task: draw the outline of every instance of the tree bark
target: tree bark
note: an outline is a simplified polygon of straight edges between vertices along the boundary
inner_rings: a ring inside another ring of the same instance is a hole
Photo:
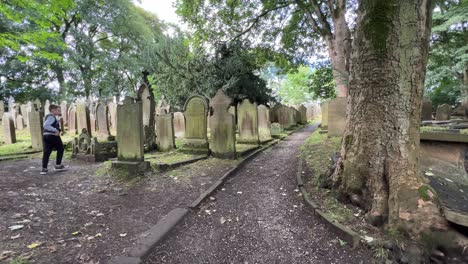
[[[426,181],[420,171],[419,163],[420,119],[431,22],[432,5],[431,0],[361,0],[358,12],[357,29],[354,36],[347,114],[346,128],[343,139],[340,158],[333,176],[334,185],[342,197],[366,209],[369,221],[375,225],[386,224],[401,227],[415,234],[432,227],[445,228],[446,222],[432,198],[433,194],[426,185]],[[432,199],[425,199],[428,195]]]

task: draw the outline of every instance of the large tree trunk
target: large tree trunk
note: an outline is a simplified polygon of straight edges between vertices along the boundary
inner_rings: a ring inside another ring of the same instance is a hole
[[[340,160],[333,176],[334,183],[342,197],[346,198],[366,209],[369,221],[376,225],[387,223],[393,226],[398,226],[417,233],[429,227],[445,227],[446,221],[441,215],[438,206],[431,200],[420,198],[420,191],[432,196],[419,169],[419,130],[426,64],[427,60],[432,8],[430,0],[362,0],[359,7],[356,33],[353,44],[351,73],[347,111],[346,129],[343,140]]]
[[[333,16],[334,34],[328,37],[327,38],[327,42],[329,54],[333,71],[334,79],[336,83],[337,95],[339,97],[346,97],[348,93],[349,79],[349,62],[351,50],[351,39],[350,32],[345,18],[346,8],[341,10],[337,10],[336,16]]]

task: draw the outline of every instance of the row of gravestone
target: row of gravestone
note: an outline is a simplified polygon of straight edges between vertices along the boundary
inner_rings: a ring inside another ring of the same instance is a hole
[[[443,121],[450,120],[452,114],[451,107],[447,104],[442,104],[437,107],[435,115],[435,120],[438,121]],[[422,109],[421,120],[424,121],[432,121],[433,119],[432,104],[431,100],[427,99],[424,99],[422,105]],[[465,116],[465,115],[464,111],[461,111],[460,115]]]
[[[41,110],[35,106],[37,104],[32,104],[31,108],[27,112],[28,118],[27,125],[30,131],[32,148],[34,150],[42,150],[42,134],[43,114]],[[3,138],[5,144],[12,144],[16,143],[16,139],[15,116],[15,111],[9,112],[3,112],[2,116]],[[22,124],[23,122],[22,117],[19,113],[16,117],[16,125],[19,129],[23,129]]]

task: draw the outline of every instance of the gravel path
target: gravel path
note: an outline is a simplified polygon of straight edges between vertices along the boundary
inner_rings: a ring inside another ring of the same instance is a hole
[[[192,213],[170,234],[169,238],[156,248],[145,263],[371,263],[371,253],[363,249],[353,250],[348,246],[341,245],[340,241],[305,205],[296,188],[295,178],[300,146],[317,126],[309,126],[292,135],[272,148],[260,154],[235,174],[214,196],[204,203],[198,211]]]

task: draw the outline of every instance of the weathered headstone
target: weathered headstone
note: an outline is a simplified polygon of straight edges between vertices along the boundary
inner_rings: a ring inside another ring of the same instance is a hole
[[[272,137],[280,137],[283,131],[281,124],[277,123],[273,123],[270,125],[270,129]]]
[[[96,133],[96,118],[94,114],[90,114],[90,120],[91,130],[91,134],[95,135]]]
[[[298,110],[300,114],[300,123],[302,124],[306,124],[307,122],[307,108],[303,105],[301,104],[298,109]]]
[[[422,121],[431,121],[432,119],[432,104],[431,100],[424,98],[422,104],[422,110],[421,117]]]
[[[183,138],[185,133],[185,120],[184,116],[182,112],[175,112],[174,115],[174,124],[175,136],[178,138]]]
[[[229,106],[232,102],[231,98],[225,95],[222,89],[219,89],[210,102],[210,106],[214,113],[209,117],[210,121],[210,129],[211,133],[210,144],[210,149],[213,157],[235,159],[236,157],[236,144],[235,123],[234,116],[228,112],[229,110]]]
[[[280,103],[278,103],[274,105],[270,112],[270,120],[272,123],[275,122],[279,122],[279,117],[282,106]]]
[[[110,135],[109,126],[109,120],[108,122],[109,113],[107,105],[101,102],[97,104],[96,109],[96,118],[97,130],[97,134],[101,136],[108,136]]]
[[[329,102],[325,102],[321,104],[321,114],[322,112],[321,119],[321,126],[322,130],[327,130],[328,128],[328,116]]]
[[[118,160],[113,162],[112,161],[112,167],[122,169],[133,175],[141,174],[149,168],[149,163],[144,161],[144,146],[143,123],[143,109],[141,100],[136,102],[126,102],[125,104],[117,106],[117,124]]]
[[[61,117],[65,126],[68,124],[68,118],[67,114],[68,112],[67,103],[66,101],[62,101],[60,105],[61,109],[62,115]]]
[[[17,127],[16,120],[17,117],[19,113],[18,113],[19,111],[15,103],[10,104],[12,105],[11,110],[9,111],[13,120],[14,125],[15,129]]]
[[[5,112],[3,115],[2,121],[3,131],[4,134],[3,139],[5,144],[12,144],[16,143],[16,134],[13,119],[12,114],[10,113]]]
[[[2,99],[0,99],[0,118],[3,118],[3,114],[5,113],[5,107],[4,103]]]
[[[76,107],[73,103],[69,108],[68,113],[68,133],[73,134],[71,135],[77,134],[77,126],[76,111]]]
[[[30,130],[32,149],[35,150],[42,150],[43,146],[43,119],[44,117],[42,112],[38,106],[34,104],[32,104],[29,113],[29,132]]]
[[[43,105],[41,101],[39,99],[35,99],[33,102],[33,105],[36,105],[40,111],[42,111],[44,113]]]
[[[437,107],[436,116],[436,120],[439,121],[446,120],[450,120],[451,113],[451,109],[449,105],[447,104],[443,104]]]
[[[29,122],[28,118],[29,114],[28,107],[26,104],[21,104],[20,107],[20,111],[24,121],[24,126],[28,126]]]
[[[169,113],[170,111],[170,106],[166,101],[164,95],[162,95],[160,101],[159,99],[155,112],[156,110],[156,115],[160,115]]]
[[[49,111],[50,101],[48,100],[46,100],[44,106],[44,115],[46,116],[51,112]]]
[[[143,128],[145,140],[145,150],[153,150],[156,146],[155,123],[155,106],[154,95],[150,86],[144,84],[139,87],[138,93],[138,98],[142,103]]]
[[[286,106],[282,105],[278,107],[277,112],[278,121],[284,130],[285,129],[289,129],[291,125],[290,124],[289,117],[290,119],[289,112],[289,108]]]
[[[167,110],[161,110],[160,114],[156,116],[156,140],[159,151],[168,151],[175,148],[175,137],[174,132],[173,113],[162,113]]]
[[[117,106],[114,102],[110,102],[108,103],[108,107],[110,122],[110,127],[115,130],[116,128],[116,121],[117,123],[116,112]]]
[[[18,114],[16,118],[16,129],[19,130],[23,130],[25,128],[25,124],[23,116],[20,114]]]
[[[77,134],[81,134],[84,130],[82,129],[85,129],[89,136],[92,137],[91,121],[89,109],[87,106],[86,102],[82,101],[78,101],[76,104],[76,118],[77,130]]]
[[[242,143],[246,143],[257,144],[259,143],[258,122],[257,103],[250,103],[249,99],[245,99],[240,103],[238,103],[237,108],[238,119],[239,135],[238,141]]]
[[[333,137],[338,136],[342,136],[344,133],[346,121],[346,111],[347,97],[338,97],[333,99],[329,102],[328,109],[328,136]]]
[[[287,107],[288,111],[288,123],[290,128],[296,125],[295,111],[296,111],[295,109],[291,107]]]
[[[269,108],[264,105],[259,105],[258,108],[258,128],[260,141],[263,142],[271,140],[270,121],[270,112]]]
[[[196,95],[191,97],[185,102],[184,109],[185,125],[185,129],[184,150],[189,150],[204,153],[208,153],[209,151],[207,136],[207,123],[208,105],[208,101],[205,97]]]
[[[11,113],[14,108],[15,104],[15,100],[11,95],[8,99],[8,112],[10,112]]]

